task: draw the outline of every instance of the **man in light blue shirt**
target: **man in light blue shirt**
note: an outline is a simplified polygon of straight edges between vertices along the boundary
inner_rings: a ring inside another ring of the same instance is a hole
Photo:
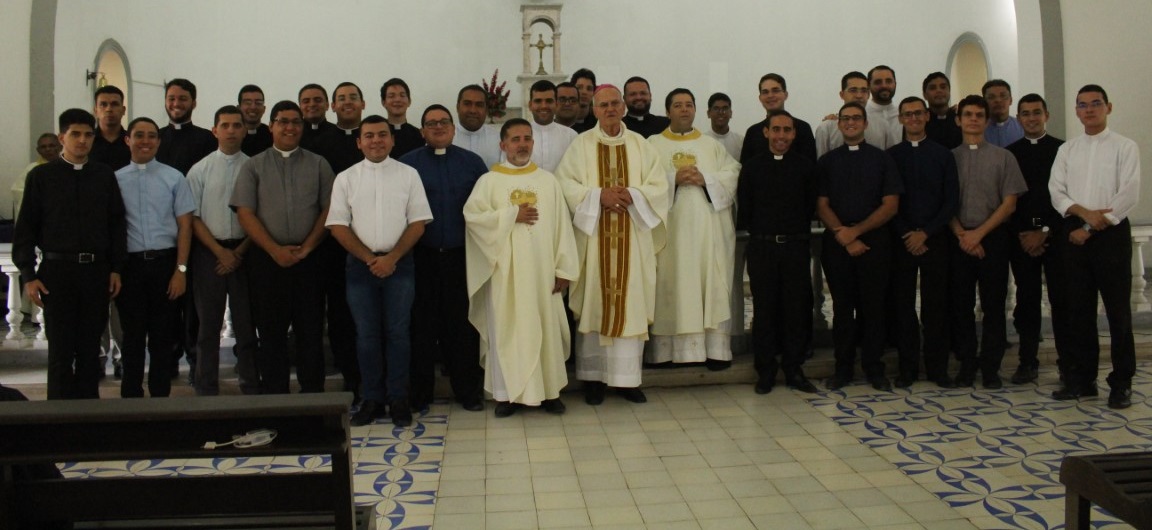
[[[121,295],[116,300],[124,333],[121,397],[143,397],[145,347],[151,355],[148,388],[151,397],[166,397],[170,394],[173,344],[175,340],[176,300],[185,292],[187,263],[191,241],[192,214],[196,205],[182,172],[154,160],[160,142],[159,127],[150,118],[138,118],[129,123],[127,140],[133,162],[118,171],[116,175],[126,210],[128,260],[123,269]]]

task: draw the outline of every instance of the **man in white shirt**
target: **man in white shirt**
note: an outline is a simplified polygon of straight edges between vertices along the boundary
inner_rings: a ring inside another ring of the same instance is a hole
[[[1063,400],[1098,396],[1096,381],[1099,357],[1099,345],[1096,320],[1097,292],[1103,301],[1109,324],[1113,370],[1107,379],[1111,388],[1107,406],[1117,409],[1131,407],[1131,381],[1135,373],[1134,343],[1129,299],[1131,290],[1131,228],[1128,218],[1138,202],[1141,172],[1138,145],[1107,128],[1107,117],[1113,109],[1106,92],[1100,85],[1089,84],[1081,88],[1076,96],[1076,114],[1084,127],[1085,135],[1068,141],[1059,148],[1052,170],[1049,188],[1054,208],[1064,216],[1070,244],[1065,247],[1064,265],[1068,279],[1067,300],[1069,330],[1067,334],[1072,358],[1061,388],[1053,393],[1054,398]]]
[[[407,400],[411,344],[409,331],[412,305],[415,295],[415,268],[410,251],[423,234],[425,224],[433,219],[419,174],[411,167],[389,158],[393,142],[391,127],[384,117],[374,115],[362,120],[357,144],[366,158],[338,175],[334,183],[328,217],[325,223],[332,235],[347,251],[347,296],[355,321],[357,333],[357,354],[361,369],[363,402],[351,421],[352,425],[364,425],[383,415],[386,397],[390,406],[393,425],[404,427],[410,425],[413,419]],[[384,365],[387,364],[387,381],[385,397]]]
[[[531,125],[533,138],[531,158],[539,167],[549,172],[554,172],[565,152],[578,133],[571,128],[555,122],[557,89],[553,83],[547,80],[540,80],[533,84],[530,90],[529,109],[533,117]]]
[[[866,110],[870,118],[870,129],[876,122],[885,121],[889,128],[898,133],[897,144],[902,138],[902,126],[899,122],[898,105],[893,102],[897,85],[894,70],[886,65],[878,65],[869,71],[867,76],[871,99],[867,105]]]
[[[710,127],[703,131],[705,135],[710,136],[720,142],[734,159],[739,160],[744,137],[741,133],[731,130],[729,125],[732,115],[732,105],[730,97],[726,93],[718,92],[711,95],[708,100],[707,116],[710,121]]]
[[[839,95],[844,103],[854,102],[863,105],[868,105],[870,96],[868,79],[862,72],[854,71],[844,75],[841,80],[841,88]],[[900,143],[900,129],[892,129],[886,120],[877,120],[870,123],[864,132],[864,141],[875,147],[885,150]],[[844,144],[844,138],[838,127],[838,119],[830,119],[822,122],[815,131],[816,148],[818,157]]]
[[[458,93],[457,106],[457,114],[459,122],[453,140],[453,144],[473,152],[481,157],[486,166],[490,168],[501,161],[501,152],[499,148],[499,130],[485,123],[488,117],[487,100],[487,93],[478,85],[469,85],[462,88]]]

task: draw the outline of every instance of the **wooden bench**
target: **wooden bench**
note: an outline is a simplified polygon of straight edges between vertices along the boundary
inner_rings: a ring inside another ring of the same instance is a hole
[[[0,528],[9,529],[55,521],[79,522],[104,521],[170,521],[163,526],[182,526],[195,519],[197,528],[230,526],[244,518],[282,528],[294,527],[289,520],[309,521],[303,525],[352,530],[355,526],[348,412],[352,397],[348,392],[265,396],[232,396],[144,399],[14,402],[0,404]],[[15,466],[43,463],[205,458],[298,456],[322,455],[331,457],[331,471],[164,477],[146,476],[16,481]],[[226,442],[234,435],[262,428],[274,429],[279,433],[271,444],[259,447],[202,449],[206,441]]]
[[[1066,457],[1061,464],[1060,480],[1066,487],[1065,512],[1067,530],[1087,530],[1091,528],[1091,504],[1095,503],[1121,520],[1139,529],[1152,529],[1152,452],[1146,453],[1129,453]]]

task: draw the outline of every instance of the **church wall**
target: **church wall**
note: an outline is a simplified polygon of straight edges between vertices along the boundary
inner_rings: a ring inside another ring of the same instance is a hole
[[[496,67],[513,84],[522,67],[519,1],[460,2],[445,0],[338,0],[321,3],[298,0],[199,1],[190,3],[120,0],[113,3],[63,2],[58,13],[57,79],[69,80],[90,66],[100,42],[113,37],[126,49],[137,84],[132,114],[163,118],[161,82],[183,76],[197,83],[201,96],[196,121],[205,124],[212,110],[234,100],[236,89],[250,81],[264,86],[269,104],[281,98],[295,99],[297,87],[316,80],[329,88],[346,79],[359,83],[365,91],[369,112],[380,112],[378,87],[387,77],[402,76],[413,89],[413,104],[408,120],[417,122],[420,110],[432,103],[453,103],[459,86],[488,77]],[[691,0],[567,1],[561,16],[563,68],[567,74],[584,65],[596,70],[602,82],[620,83],[634,73],[651,80],[657,112],[662,114],[663,96],[677,85],[692,89],[701,100],[717,89],[734,97],[734,126],[743,129],[763,117],[755,92],[759,76],[772,70],[789,79],[789,109],[813,122],[838,107],[838,80],[843,73],[885,63],[897,69],[898,97],[920,93],[920,80],[930,71],[943,70],[953,40],[967,30],[981,35],[987,48],[993,75],[1017,82],[1018,48],[1013,2],[1005,0],[927,3],[913,0],[877,0],[864,4],[827,0],[800,2],[729,1],[710,5]],[[81,83],[62,82],[56,95],[58,108],[86,101],[86,89]],[[512,90],[510,106],[520,107],[519,90]]]
[[[35,138],[30,131],[28,104],[30,89],[28,81],[29,75],[29,51],[30,21],[32,6],[32,0],[13,0],[5,2],[0,14],[0,34],[5,35],[5,45],[0,47],[0,69],[10,81],[5,83],[5,97],[0,98],[0,116],[4,116],[0,132],[0,218],[10,218],[12,214],[11,199],[8,191],[16,180],[23,177],[22,171],[35,157]]]

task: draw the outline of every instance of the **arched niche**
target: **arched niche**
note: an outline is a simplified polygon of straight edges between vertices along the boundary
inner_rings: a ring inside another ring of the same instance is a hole
[[[91,86],[93,92],[101,86],[110,85],[120,88],[125,94],[125,120],[131,120],[133,116],[132,105],[133,100],[130,63],[122,47],[113,39],[107,39],[100,46],[95,57],[93,71],[97,75]]]
[[[984,83],[990,79],[991,73],[987,50],[982,39],[975,33],[967,32],[956,39],[949,53],[947,66],[951,83],[953,100],[956,101],[970,94],[981,94],[981,89]]]

